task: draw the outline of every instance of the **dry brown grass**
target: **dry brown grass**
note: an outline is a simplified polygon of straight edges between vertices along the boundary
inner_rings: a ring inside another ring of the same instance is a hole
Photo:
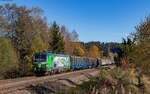
[[[150,94],[150,80],[149,78],[145,76],[141,76],[141,77],[132,69],[128,69],[116,68],[114,69],[109,70],[103,69],[101,70],[99,76],[95,78],[90,80],[90,81],[82,83],[82,84],[75,87],[76,88],[71,88],[63,90],[59,92],[56,93],[59,94]]]

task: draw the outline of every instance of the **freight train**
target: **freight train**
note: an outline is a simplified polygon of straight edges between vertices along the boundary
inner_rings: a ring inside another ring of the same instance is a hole
[[[59,72],[71,71],[80,69],[93,68],[100,66],[101,66],[102,62],[101,63],[101,59],[95,58],[91,58],[83,57],[73,56],[61,54],[57,54],[49,52],[37,52],[34,54],[33,65],[33,71],[37,74],[55,74],[57,72],[61,73]]]

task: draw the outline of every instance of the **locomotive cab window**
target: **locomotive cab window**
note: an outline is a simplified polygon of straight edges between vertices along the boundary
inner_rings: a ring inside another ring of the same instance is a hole
[[[46,62],[47,58],[47,55],[46,54],[36,53],[35,56],[34,61],[37,62]]]

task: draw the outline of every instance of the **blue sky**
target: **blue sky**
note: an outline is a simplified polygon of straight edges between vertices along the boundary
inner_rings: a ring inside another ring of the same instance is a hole
[[[80,42],[81,41],[87,42],[90,41],[94,41],[111,42],[109,41],[117,42],[121,42],[123,37],[127,37],[128,34],[135,31],[134,27],[140,23],[147,16],[150,14],[150,0],[18,0],[6,1],[0,0],[0,4],[9,3],[15,3],[18,5],[24,5],[30,8],[33,6],[42,8],[44,10],[44,14],[47,18],[48,19],[48,23],[52,23],[55,20],[61,27],[61,25],[65,25],[68,30],[69,31],[76,30],[76,31],[79,35]]]

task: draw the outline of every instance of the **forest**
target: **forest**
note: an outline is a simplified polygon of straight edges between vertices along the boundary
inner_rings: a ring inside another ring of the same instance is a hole
[[[54,53],[65,54],[77,56],[92,57],[102,58],[103,56],[108,57],[110,57],[110,53],[116,53],[118,45],[118,43],[88,42],[89,43],[80,42],[78,33],[74,30],[70,31],[69,32],[65,26],[66,25],[60,25],[55,22],[57,21],[51,22],[47,22],[47,18],[43,15],[44,11],[40,8],[36,7],[33,7],[30,9],[25,6],[18,6],[15,4],[6,4],[0,6],[0,59],[0,78],[3,79],[19,77],[33,75],[32,70],[32,64],[33,56],[35,52],[39,52],[48,51]],[[111,55],[112,58],[112,54]]]

